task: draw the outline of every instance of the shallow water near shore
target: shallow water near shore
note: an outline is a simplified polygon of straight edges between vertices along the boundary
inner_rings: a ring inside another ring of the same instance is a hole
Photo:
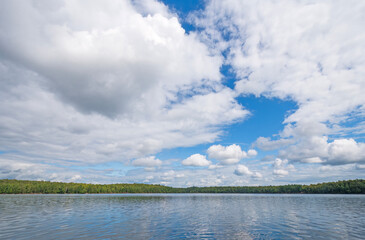
[[[266,194],[123,194],[41,195],[0,195],[0,239],[186,239],[337,239],[365,239],[365,195],[340,195]]]

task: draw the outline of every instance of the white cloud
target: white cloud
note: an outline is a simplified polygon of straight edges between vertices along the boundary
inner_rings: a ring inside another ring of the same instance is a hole
[[[307,157],[309,158],[305,158],[301,160],[301,162],[306,163],[322,163],[323,161],[321,158],[317,157]]]
[[[172,184],[176,186],[250,184],[246,178],[224,178],[219,176],[231,176],[240,160],[245,157],[255,157],[255,150],[243,151],[238,145],[224,146],[216,145],[208,150],[209,157],[220,162],[214,165],[203,156],[198,162],[210,168],[179,170],[160,164],[160,160],[147,157],[167,148],[194,146],[203,143],[212,143],[222,135],[222,126],[243,120],[249,113],[234,99],[239,95],[254,95],[296,101],[298,109],[284,119],[285,127],[275,140],[259,137],[254,146],[264,150],[280,149],[280,163],[259,172],[247,170],[251,178],[261,178],[260,183],[269,184],[276,179],[267,177],[272,173],[282,177],[295,170],[302,179],[313,179],[313,175],[319,173],[318,179],[336,176],[346,177],[363,176],[364,144],[345,135],[351,132],[365,133],[365,125],[362,120],[365,113],[363,92],[365,88],[364,33],[364,2],[302,1],[284,2],[276,1],[210,1],[202,19],[196,19],[206,30],[200,34],[185,32],[175,15],[163,4],[154,0],[131,1],[110,0],[85,4],[81,1],[20,2],[4,0],[0,9],[0,144],[1,148],[0,163],[0,178],[41,179],[64,181],[112,182],[143,182]],[[107,162],[128,163],[135,158],[134,164],[145,164],[147,173],[141,169],[126,172],[114,170],[72,170],[72,166],[101,164]],[[233,91],[221,84],[220,68],[223,62],[232,66],[239,79]],[[349,118],[357,120],[352,127],[343,126]],[[322,171],[314,163],[327,164]],[[220,54],[226,50],[228,56],[225,60]],[[222,31],[231,39],[222,38]],[[312,163],[305,167],[298,162]],[[330,165],[346,164],[343,168]],[[240,167],[238,173],[246,172]]]
[[[84,180],[77,171],[69,170],[59,167],[54,166],[50,166],[46,164],[35,163],[31,163],[24,161],[15,161],[10,158],[6,158],[0,157],[0,179],[8,178],[12,179],[13,178],[24,180],[30,180],[28,179],[39,180],[61,181],[66,182],[79,182]]]
[[[283,169],[274,169],[273,172],[275,175],[284,176],[288,175],[289,173],[287,170]]]
[[[196,39],[194,35],[186,35],[176,17],[167,14],[164,6],[154,1],[147,1],[139,2],[138,6],[145,4],[161,6],[160,12],[157,8],[146,16],[141,15],[130,1],[107,0],[101,4],[97,2],[88,3],[88,7],[81,1],[60,1],[56,4],[49,3],[48,7],[32,2],[27,2],[20,5],[11,1],[3,2],[0,17],[2,23],[0,27],[2,31],[8,33],[0,35],[0,50],[6,58],[35,72],[44,77],[45,86],[64,101],[85,113],[98,113],[110,117],[141,112],[158,110],[170,101],[176,101],[174,92],[188,89],[193,85],[199,86],[203,84],[202,79],[206,80],[206,84],[211,85],[220,80],[219,67],[222,59],[210,55],[206,47]]]
[[[135,159],[132,163],[132,165],[137,166],[151,167],[160,166],[162,163],[162,161],[158,159],[155,158],[155,156],[150,156],[148,157],[141,158]]]
[[[222,165],[216,164],[213,164],[209,165],[208,169],[213,169],[211,170],[215,169],[218,169],[224,167]]]
[[[249,176],[253,174],[254,173],[250,171],[247,166],[240,164],[239,164],[234,172],[235,174],[240,176],[243,175],[247,175]]]
[[[254,157],[258,154],[256,150],[252,149],[249,149],[247,152],[247,156],[250,157]]]
[[[337,139],[330,143],[328,145],[328,152],[329,156],[327,162],[328,163],[337,164],[346,163],[361,162],[365,162],[365,143],[358,143],[353,139]]]
[[[264,176],[262,174],[258,172],[254,172],[252,176],[252,177],[258,179],[260,179]]]
[[[286,146],[293,143],[293,139],[285,139],[271,140],[270,138],[260,137],[256,140],[256,141],[254,145],[258,147],[258,148],[266,151],[271,150],[278,149]]]
[[[66,165],[72,162],[78,165],[93,164],[111,161],[128,163],[132,159],[137,159],[152,155],[166,148],[184,147],[213,142],[222,134],[221,126],[243,120],[248,113],[235,99],[235,92],[221,84],[221,75],[219,71],[222,61],[221,56],[214,56],[193,32],[187,35],[176,18],[162,3],[150,0],[138,1],[124,1],[110,0],[85,4],[81,1],[60,1],[41,3],[37,1],[22,2],[3,1],[0,11],[0,121],[0,144],[3,151],[13,151],[14,161],[25,160],[34,164],[41,161]]]
[[[286,159],[283,160],[279,158],[276,158],[273,165],[274,168],[273,173],[274,175],[285,176],[289,174],[289,170],[290,171],[296,170],[295,169],[294,165],[290,164],[288,164],[288,160]]]
[[[283,157],[293,161],[297,161],[307,163],[321,163],[325,164],[336,165],[354,163],[361,163],[365,162],[365,143],[357,142],[353,138],[346,139],[344,138],[336,139],[331,142],[329,142],[327,137],[311,137],[301,141],[300,143],[281,151],[280,155]]]
[[[291,184],[300,181],[302,183],[312,183],[348,179],[361,178],[364,173],[364,169],[358,168],[353,164],[330,166],[324,166],[301,164],[296,163],[295,174],[287,175],[287,178],[283,177],[278,178],[279,175],[272,174],[272,170],[266,161],[266,163],[250,161],[246,165],[252,175],[243,175],[240,177],[233,175],[238,165],[221,165],[213,170],[206,168],[181,168],[177,169],[170,165],[163,164],[152,172],[147,172],[140,168],[137,168],[126,171],[122,164],[115,165],[111,168],[109,163],[106,164],[107,168],[101,168],[95,169],[95,166],[80,169],[77,164],[73,170],[73,162],[70,166],[60,167],[45,163],[33,163],[26,160],[20,160],[14,161],[14,158],[5,158],[4,154],[0,156],[0,178],[33,179],[39,180],[88,182],[93,183],[118,183],[123,182],[127,183],[142,182],[153,184],[162,184],[163,181],[166,185],[179,187],[194,186],[225,186],[230,185],[234,186],[241,185],[270,185]],[[290,171],[295,170],[290,168],[285,171]],[[294,182],[292,177],[295,177]],[[284,167],[288,165],[287,162]]]
[[[238,164],[240,165],[237,165],[236,170],[235,168],[234,174],[240,176],[250,176],[254,178],[262,178],[262,174],[258,172],[254,172],[250,171],[248,167],[242,164]]]
[[[182,161],[182,164],[186,166],[196,166],[200,167],[204,166],[208,166],[212,163],[211,162],[207,160],[205,156],[200,154],[194,154]]]
[[[290,159],[288,160],[294,161],[298,161],[309,162],[314,159],[320,158],[320,159],[328,154],[327,143],[328,139],[327,137],[323,137],[313,136],[312,137],[308,136],[309,137],[302,138],[300,142],[294,145],[292,145],[287,148],[283,150],[281,150],[279,155],[283,158]]]
[[[225,165],[229,165],[238,163],[242,158],[252,157],[257,155],[257,153],[254,149],[249,150],[249,154],[242,150],[241,147],[235,144],[231,144],[233,145],[225,146],[227,147],[220,145],[212,145],[207,151],[209,158],[215,159],[219,161],[220,161],[221,164]]]
[[[295,101],[298,108],[284,119],[285,127],[276,141],[265,138],[258,138],[256,146],[264,150],[270,150],[289,147],[286,151],[297,157],[304,153],[307,162],[319,162],[319,158],[326,158],[325,163],[341,163],[360,161],[361,144],[347,141],[333,142],[331,153],[320,146],[315,146],[313,142],[329,136],[336,138],[347,138],[339,135],[359,133],[364,132],[363,118],[365,113],[365,100],[364,96],[365,82],[365,32],[363,32],[365,3],[361,1],[342,2],[338,1],[293,1],[289,2],[279,1],[209,1],[203,17],[195,17],[195,22],[205,29],[201,37],[211,47],[227,52],[227,64],[231,64],[233,70],[239,79],[234,87],[238,94],[261,96]],[[355,119],[355,126],[350,128],[346,127],[347,119]],[[309,154],[311,151],[319,153],[317,155]],[[345,144],[348,151],[341,149]],[[348,160],[344,159],[345,154]]]

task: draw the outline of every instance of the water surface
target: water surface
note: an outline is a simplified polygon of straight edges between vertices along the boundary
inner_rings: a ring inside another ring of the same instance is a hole
[[[365,239],[365,195],[309,195],[295,194],[291,195],[281,194],[108,194],[86,194],[84,195],[0,195],[0,239],[179,239],[183,238],[194,239]]]

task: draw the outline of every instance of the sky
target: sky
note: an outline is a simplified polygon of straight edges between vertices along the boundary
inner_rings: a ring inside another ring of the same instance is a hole
[[[201,186],[305,184],[361,178],[365,177],[365,1],[314,1],[190,0],[180,1],[134,0],[74,1],[54,0],[3,0],[0,15],[0,178],[95,183],[136,183],[159,184],[178,187]]]

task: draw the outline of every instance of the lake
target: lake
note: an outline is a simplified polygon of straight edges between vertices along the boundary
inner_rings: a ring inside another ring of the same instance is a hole
[[[365,239],[365,195],[338,195],[266,194],[90,194],[80,195],[0,195],[0,239],[186,239],[327,239]]]

